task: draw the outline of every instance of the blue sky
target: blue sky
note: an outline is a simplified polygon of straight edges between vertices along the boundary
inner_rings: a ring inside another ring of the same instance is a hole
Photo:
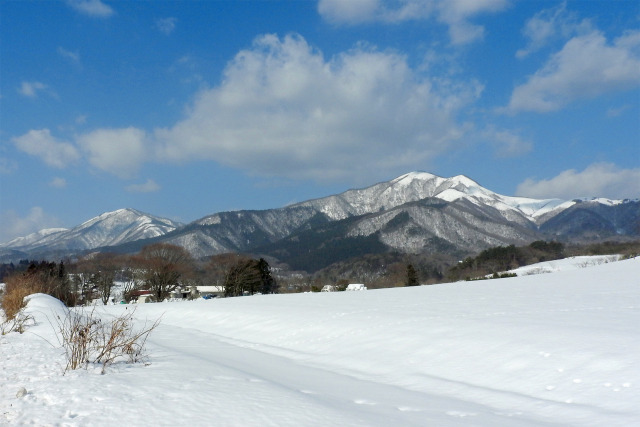
[[[129,207],[187,223],[217,211],[272,208],[366,186],[418,169],[446,177],[464,174],[497,193],[538,198],[606,197],[615,199],[640,197],[640,7],[636,1],[384,0],[257,1],[1,1],[0,9],[0,242],[47,227],[71,227],[104,212]]]

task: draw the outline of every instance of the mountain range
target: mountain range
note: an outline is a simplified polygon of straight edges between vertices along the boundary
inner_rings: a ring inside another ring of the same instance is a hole
[[[228,252],[241,252],[274,258],[296,270],[315,271],[337,261],[356,256],[394,251],[406,253],[442,252],[464,256],[494,246],[514,244],[526,244],[536,240],[557,240],[567,242],[579,242],[640,237],[640,200],[576,199],[568,201],[557,199],[535,199],[505,196],[492,192],[464,175],[444,178],[423,172],[412,172],[386,182],[276,209],[235,211],[215,213],[185,225],[130,209],[124,209],[103,214],[71,229],[44,230],[0,245],[0,259],[6,262],[26,258],[46,258],[72,256],[88,251],[110,251],[133,254],[149,243],[163,242],[183,246],[197,258]]]

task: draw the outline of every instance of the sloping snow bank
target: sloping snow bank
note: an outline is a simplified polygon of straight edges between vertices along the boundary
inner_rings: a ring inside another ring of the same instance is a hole
[[[0,423],[47,425],[338,425],[486,425],[640,425],[640,369],[636,366],[640,347],[637,327],[640,323],[640,258],[547,274],[487,281],[359,292],[258,296],[202,301],[138,305],[136,316],[151,321],[162,315],[162,323],[149,339],[150,365],[119,365],[101,377],[96,370],[70,372],[63,377],[61,353],[36,335],[45,336],[52,327],[42,320],[27,333],[0,337]],[[119,305],[100,308],[103,316],[115,315],[133,307]],[[14,396],[21,386],[29,393],[19,400]]]
[[[599,255],[595,256],[578,256],[557,260],[542,262],[521,267],[520,267],[509,272],[515,273],[519,276],[535,274],[551,273],[555,272],[579,269],[619,261],[621,257],[620,255]]]

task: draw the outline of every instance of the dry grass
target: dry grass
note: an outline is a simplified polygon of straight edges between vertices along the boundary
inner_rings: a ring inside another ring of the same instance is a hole
[[[25,307],[26,304],[24,300],[25,297],[32,294],[42,292],[43,288],[35,276],[20,274],[11,276],[6,279],[6,285],[1,304],[6,316],[6,321],[12,320],[17,316],[21,309]]]

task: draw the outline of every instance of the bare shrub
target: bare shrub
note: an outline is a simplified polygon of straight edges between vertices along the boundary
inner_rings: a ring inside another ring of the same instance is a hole
[[[21,309],[17,314],[10,319],[8,318],[3,319],[0,323],[0,335],[5,335],[11,332],[17,332],[21,334],[25,332],[26,328],[31,325],[35,322],[33,316],[26,314],[25,315]]]
[[[64,319],[58,318],[58,327],[60,334],[61,344],[65,350],[67,363],[65,371],[79,369],[93,363],[102,365],[102,374],[111,363],[122,361],[129,363],[135,363],[140,361],[146,356],[145,349],[145,344],[149,334],[159,325],[160,318],[150,325],[145,324],[140,330],[134,327],[134,320],[135,309],[122,314],[109,321],[104,320],[96,316],[94,307],[89,313],[81,311],[70,311]]]

